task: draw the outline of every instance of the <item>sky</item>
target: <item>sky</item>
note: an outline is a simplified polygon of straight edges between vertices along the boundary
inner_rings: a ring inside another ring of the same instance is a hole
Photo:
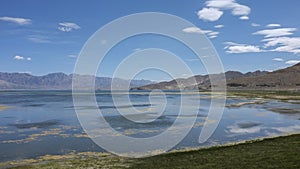
[[[192,34],[204,33],[215,48],[223,64],[225,71],[232,70],[244,72],[263,70],[271,71],[287,67],[300,62],[300,9],[300,0],[190,0],[186,1],[176,0],[93,0],[86,1],[82,0],[28,0],[24,1],[14,0],[1,0],[0,5],[0,72],[24,72],[36,75],[43,75],[55,72],[73,73],[75,64],[81,50],[88,39],[100,28],[114,20],[127,15],[143,12],[160,12],[178,16],[196,25],[185,29],[181,31]],[[112,76],[113,70],[124,58],[132,53],[143,49],[155,47],[170,51],[177,55],[192,69],[195,74],[206,74],[201,61],[191,57],[191,53],[180,44],[169,38],[152,35],[144,35],[131,38],[113,48],[105,58],[99,69],[99,76]],[[171,78],[153,71],[138,76],[141,78],[160,81]]]

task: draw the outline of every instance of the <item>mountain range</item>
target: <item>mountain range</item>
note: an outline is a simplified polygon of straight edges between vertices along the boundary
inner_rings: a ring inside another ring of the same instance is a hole
[[[300,90],[300,63],[296,64],[296,65],[286,68],[278,70],[271,72],[263,71],[259,71],[244,73],[239,72],[235,71],[229,71],[225,72],[226,81],[228,90]],[[195,75],[197,76],[190,77],[185,79],[181,78],[170,81],[168,81],[137,87],[132,88],[132,90],[151,90],[155,89],[166,90],[176,90],[180,89],[193,90],[209,90],[211,87],[210,80],[208,75]],[[214,74],[209,76],[218,81],[224,80],[222,74]]]
[[[236,71],[229,71],[225,72],[226,81],[228,90],[269,90],[300,90],[300,63],[293,66],[271,72],[263,71],[259,71],[244,73]],[[53,73],[42,76],[34,76],[27,73],[0,73],[0,89],[36,89],[59,90],[70,90],[72,87],[72,79],[74,76],[78,76],[82,77],[82,75],[76,75],[72,74],[68,75],[63,73]],[[166,90],[176,90],[180,89],[193,90],[210,90],[211,86],[209,77],[213,78],[217,81],[224,80],[222,74],[214,74],[210,75],[198,75],[187,78],[180,78],[169,81],[160,82],[158,83],[148,80],[131,80],[130,83],[131,90],[151,90],[155,89]],[[119,90],[126,90],[125,86],[130,81],[118,78],[113,79],[108,77],[95,77],[95,87],[99,90],[109,90],[111,85],[112,80],[115,80]]]
[[[73,76],[77,76],[85,77],[81,75],[76,75],[72,74],[68,75],[63,73],[53,73],[42,76],[34,76],[27,73],[0,73],[0,89],[36,89],[59,90],[68,90],[72,89],[72,80]],[[95,86],[97,90],[109,90],[111,85],[112,79],[113,78],[105,77],[95,77]],[[131,80],[130,83],[130,87],[136,87],[150,84],[154,83],[154,82],[147,80]],[[126,89],[121,87],[125,86],[128,82],[130,80],[119,79],[121,78],[116,78],[114,79],[120,90],[121,89]]]

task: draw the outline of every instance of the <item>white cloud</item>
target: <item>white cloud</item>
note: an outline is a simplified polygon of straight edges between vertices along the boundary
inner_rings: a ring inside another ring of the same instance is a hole
[[[241,19],[244,19],[250,14],[251,10],[248,6],[239,4],[234,0],[209,0],[205,3],[206,7],[199,11],[198,14],[199,18],[205,20],[211,21],[215,21],[219,19],[222,15],[224,10],[231,10],[232,15],[237,16],[242,16]],[[201,18],[199,14],[199,13],[201,12]]]
[[[132,52],[138,52],[144,50],[141,48],[136,48],[132,50],[134,51]]]
[[[254,27],[258,27],[262,25],[256,23],[252,23],[251,26]]]
[[[67,22],[63,22],[58,24],[61,25],[57,28],[61,31],[66,32],[71,32],[69,31],[80,29],[81,27],[75,23]]]
[[[282,58],[274,58],[271,60],[280,62],[284,61]]]
[[[281,25],[279,24],[269,24],[265,26],[269,28],[276,27],[281,27]]]
[[[200,28],[196,27],[189,27],[184,29],[181,31],[188,33],[193,33],[202,34],[206,34],[209,38],[214,39],[212,38],[216,38],[219,33],[219,32],[214,31],[210,30],[201,30]]]
[[[223,12],[216,8],[203,8],[202,10],[198,11],[198,14],[197,12],[199,19],[201,19],[207,21],[217,21],[223,14]]]
[[[231,42],[225,42],[226,46],[227,45],[224,49],[226,49],[226,52],[229,53],[235,53],[233,54],[242,53],[254,53],[263,52],[263,50],[262,50],[257,46],[244,44],[240,44]]]
[[[226,42],[223,44],[228,45],[224,48],[227,49],[228,49],[227,53],[236,53],[240,51],[238,50],[245,51],[250,50],[248,51],[254,50],[251,52],[287,52],[295,54],[300,54],[300,37],[286,37],[282,36],[284,37],[278,37],[266,38],[261,41],[264,42],[264,46],[262,47],[255,46],[243,44],[239,44],[230,42]],[[261,49],[264,48],[264,50]],[[280,60],[275,60],[278,61]]]
[[[277,37],[290,35],[294,34],[292,33],[298,29],[294,28],[276,28],[278,29],[273,29],[261,30],[254,33],[252,34],[257,35],[263,35],[266,37],[264,38]]]
[[[15,58],[13,59],[18,60],[25,60],[30,61],[33,60],[29,57],[26,58],[22,56],[18,55],[17,55],[13,57]]]
[[[206,34],[207,34],[210,39],[212,39],[218,37],[219,32],[212,31],[208,30]]]
[[[52,42],[51,39],[50,41],[48,37],[39,35],[29,35],[27,39],[35,43],[52,43]]]
[[[17,55],[13,58],[16,60],[24,60],[25,58],[21,56]]]
[[[271,47],[275,47],[275,49],[270,49],[271,51],[284,52],[288,52],[296,54],[300,53],[300,37],[273,37],[275,38],[270,38],[264,39],[261,41],[266,42],[264,45],[265,48]]]
[[[223,25],[216,25],[213,27],[218,28],[223,28],[225,26]]]
[[[68,55],[69,58],[77,58],[77,55]]]
[[[3,21],[15,23],[21,25],[26,25],[31,24],[32,20],[31,22],[31,19],[19,18],[14,17],[10,17],[4,16],[5,17],[0,17],[0,20]]]
[[[290,65],[294,65],[295,64],[300,63],[300,60],[288,60],[290,61],[286,61],[285,63]]]
[[[232,10],[232,14],[235,15],[246,15],[250,14],[251,10],[248,6],[242,5],[235,2],[235,0],[210,0],[206,2],[206,6],[214,8],[217,8],[225,10],[228,9],[228,10]]]
[[[195,59],[184,59],[187,61],[191,62],[195,61],[199,61],[201,59],[197,58],[193,58]]]
[[[219,32],[212,31],[208,31],[207,35],[208,34],[210,36],[215,36],[219,34]]]
[[[246,44],[241,44],[233,42],[224,42],[224,44],[228,46],[233,46],[244,45]],[[225,48],[226,48],[226,47],[225,46]]]
[[[256,52],[254,53],[261,52],[260,48],[256,46],[250,45],[243,45],[241,46],[229,46],[227,51],[225,52],[232,53],[251,53]]]
[[[247,16],[242,16],[238,19],[245,20],[249,20],[249,17]]]
[[[291,37],[288,35],[293,35],[294,33],[297,29],[295,28],[275,28],[271,29],[267,29],[254,32],[253,35],[263,35],[264,37],[261,41],[265,44],[262,46],[256,46],[244,44],[238,44],[230,42],[226,42],[225,44],[228,45],[224,48],[227,49],[227,53],[236,53],[257,52],[286,52],[296,54],[300,54],[300,37]],[[268,27],[276,27],[281,26],[278,24],[269,24]],[[276,58],[275,57],[274,61],[283,61],[283,60]],[[252,26],[258,26],[253,24],[252,24]]]
[[[181,31],[188,33],[197,33],[202,34],[203,33],[201,29],[197,27],[188,27],[186,28],[185,28]]]

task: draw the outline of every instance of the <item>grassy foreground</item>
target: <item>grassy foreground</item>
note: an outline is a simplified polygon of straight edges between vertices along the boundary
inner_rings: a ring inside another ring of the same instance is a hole
[[[300,168],[300,134],[285,136],[274,138],[270,138],[262,140],[250,141],[235,145],[216,147],[183,152],[177,152],[151,157],[140,159],[131,159],[118,157],[110,155],[100,155],[98,156],[94,154],[86,156],[82,156],[78,155],[71,158],[54,158],[42,161],[28,161],[20,166],[12,167],[21,169],[30,168],[90,168],[88,169],[97,168],[174,168],[244,168],[264,168],[293,169]],[[13,163],[6,163],[6,166],[2,163],[0,167],[7,167]]]

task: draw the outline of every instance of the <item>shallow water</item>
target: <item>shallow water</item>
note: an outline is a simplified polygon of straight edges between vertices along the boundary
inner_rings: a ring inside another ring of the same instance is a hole
[[[88,105],[75,108],[89,112],[95,109],[100,109],[106,120],[115,130],[131,137],[141,138],[154,136],[168,129],[174,122],[178,118],[182,118],[188,121],[192,116],[197,115],[196,123],[186,138],[175,147],[175,149],[183,149],[187,148],[213,145],[252,139],[269,136],[274,136],[294,132],[300,132],[300,104],[295,104],[295,102],[284,102],[273,100],[269,100],[238,98],[228,98],[224,113],[217,129],[207,142],[200,144],[198,142],[199,135],[208,112],[210,104],[210,96],[203,94],[192,94],[187,96],[190,105],[184,105],[183,114],[178,116],[180,107],[181,95],[176,91],[167,93],[166,98],[167,104],[163,113],[158,116],[154,108],[163,104],[159,97],[152,97],[152,102],[149,102],[149,92],[145,91],[134,92],[130,93],[131,104],[121,102],[125,96],[122,92],[118,93],[118,97],[119,105],[114,105],[112,99],[110,92],[98,91],[96,95],[98,107],[94,107]],[[9,107],[0,111],[0,161],[4,161],[38,157],[48,154],[64,154],[72,152],[93,151],[105,151],[99,147],[90,139],[86,135],[80,125],[75,112],[71,92],[69,91],[0,91],[0,105]],[[126,119],[140,119],[140,116],[149,121],[148,123],[135,123]],[[198,112],[193,112],[188,108],[200,101],[200,107]],[[142,113],[139,114],[129,112],[132,106]],[[124,112],[122,117],[118,112],[118,110]]]

